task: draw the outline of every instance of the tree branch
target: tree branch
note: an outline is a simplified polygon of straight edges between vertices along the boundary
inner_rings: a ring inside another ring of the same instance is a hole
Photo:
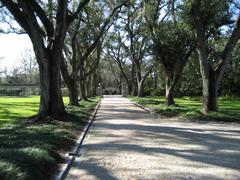
[[[29,27],[25,17],[24,16],[23,12],[20,9],[19,5],[11,0],[0,0],[1,1],[3,6],[4,6],[9,10],[16,20],[20,25],[21,26],[23,27],[25,31],[29,33],[30,31],[30,27]]]
[[[104,34],[106,30],[107,31],[110,27],[112,25],[108,26],[110,23],[112,18],[115,14],[116,12],[117,14],[122,7],[127,5],[128,4],[124,3],[120,5],[116,7],[115,7],[110,15],[106,20],[102,26],[98,36],[97,37],[94,41],[89,47],[86,52],[82,57],[81,60],[78,61],[76,69],[78,71],[81,67],[81,63],[87,59],[87,58],[92,52],[96,46],[99,42],[99,41]]]
[[[48,18],[46,15],[46,13],[44,11],[35,0],[30,0],[30,3],[32,7],[41,21],[45,29],[48,36],[49,37],[53,37],[54,35],[54,28],[52,23]]]
[[[90,1],[91,0],[83,0],[79,2],[77,10],[71,15],[68,16],[68,24],[71,24],[78,16],[83,9]]]
[[[222,53],[221,58],[222,59],[220,64],[219,65],[216,70],[218,74],[222,74],[226,65],[227,65],[229,61],[229,57],[230,57],[232,51],[240,38],[240,12],[239,14],[235,24],[235,27],[225,47]]]

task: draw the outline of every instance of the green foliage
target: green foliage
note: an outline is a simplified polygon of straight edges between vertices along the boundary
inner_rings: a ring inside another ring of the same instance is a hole
[[[145,83],[145,95],[164,95],[163,89],[165,88],[165,80],[167,76],[174,81],[181,75],[176,87],[175,96],[200,96],[202,93],[202,82],[199,65],[198,57],[196,52],[195,35],[192,22],[192,0],[180,1],[174,1],[172,5],[169,1],[145,1],[139,4],[139,1],[131,1],[137,10],[132,13],[132,8],[122,14],[121,18],[116,23],[113,31],[109,32],[109,41],[107,45],[113,51],[117,51],[121,45],[121,41],[125,41],[127,30],[124,26],[125,19],[136,22],[133,26],[134,33],[139,32],[137,37],[144,36],[149,39],[149,45],[148,53],[156,57],[150,57],[152,62],[148,61],[142,65],[144,70],[150,63],[154,64],[152,71],[158,76],[156,81],[148,77]],[[208,58],[208,63],[215,69],[219,64],[221,60],[221,55],[224,47],[228,39],[233,23],[237,11],[233,12],[232,6],[229,1],[223,0],[210,1],[206,0],[201,0],[200,9],[201,16],[206,33],[205,32]],[[239,52],[237,47],[231,58],[231,63],[226,69],[225,75],[223,76],[222,81],[219,85],[219,95],[239,95],[240,82],[239,79]],[[123,64],[123,68],[130,81],[131,79],[131,69],[128,57],[126,51],[124,55],[126,49],[122,48],[119,52]],[[193,48],[193,52],[186,64],[181,76],[182,67],[185,65],[183,60],[190,48]],[[105,73],[104,77],[106,76],[111,82],[114,78],[110,79],[110,73]],[[109,69],[108,64],[100,68]],[[118,69],[115,65],[113,69]],[[119,74],[121,72],[114,70]],[[141,24],[141,28],[137,27]],[[107,80],[103,82],[107,84]],[[118,35],[120,30],[120,37]]]
[[[164,89],[163,89],[157,88],[159,89],[154,89],[150,91],[149,95],[152,96],[157,96],[164,95],[165,92]]]
[[[205,28],[208,28],[213,33],[217,33],[216,31],[223,23],[227,23],[231,18],[231,14],[229,11],[229,5],[227,1],[225,0],[217,0],[211,1],[205,0],[201,0],[200,11],[201,9],[201,16],[203,19],[204,24]]]
[[[208,60],[208,64],[215,70],[219,65],[221,63],[222,53],[226,44],[234,22],[234,13],[232,12],[230,7],[231,5],[229,1],[223,0],[210,1],[206,0],[196,1],[196,5],[190,0],[187,1],[185,1],[181,7],[180,15],[183,21],[187,22],[194,30],[194,23],[193,19],[200,19],[203,26],[205,39],[205,43],[207,52]],[[199,11],[199,17],[194,17],[195,12]]]
[[[36,123],[14,120],[11,116],[7,117],[9,114],[4,115],[8,120],[8,124],[12,122],[12,126],[7,126],[4,123],[4,127],[0,128],[0,179],[40,179],[38,180],[49,179],[57,169],[57,165],[62,159],[59,154],[67,150],[74,144],[78,134],[82,129],[86,119],[99,100],[99,98],[93,98],[88,101],[82,101],[80,107],[67,107],[68,115],[66,116],[64,121],[56,121]],[[19,115],[26,117],[35,113],[38,107],[39,97],[32,97],[30,98],[18,98],[15,100],[15,104],[9,104],[5,108],[5,110],[10,109],[11,114],[18,109],[19,112],[15,118]],[[23,108],[28,108],[32,107],[32,111],[20,111]],[[3,96],[0,101],[3,101]],[[27,103],[29,106],[25,107]],[[17,103],[18,107],[15,107]]]
[[[230,11],[230,6],[228,1],[224,0],[216,0],[212,1],[206,0],[201,0],[200,3],[200,14],[203,21],[203,24],[205,28],[209,30],[209,32],[214,33],[218,33],[218,28],[222,26],[223,25],[228,24],[230,20],[232,15]],[[192,12],[192,0],[185,0],[179,7],[181,10],[179,14],[182,20],[186,21],[188,24],[192,24],[192,17],[189,15],[194,12]]]
[[[163,22],[158,26],[157,30],[158,29],[156,36],[157,39],[154,45],[157,57],[160,61],[164,67],[164,69],[165,73],[170,74],[168,73],[174,74],[175,71],[176,75],[181,74],[181,67],[185,65],[186,61],[185,57],[188,52],[193,45],[194,47],[194,42],[192,34],[187,28],[184,24],[178,23],[180,24],[175,24],[174,22],[166,21],[167,22]]]
[[[183,73],[180,84],[180,88],[178,94],[181,96],[200,96],[202,93],[202,83],[199,66],[199,62],[198,62],[196,53],[195,52],[186,65],[183,71]],[[239,92],[240,86],[240,73],[239,69],[240,69],[239,48],[239,44],[233,52],[231,58],[230,62],[226,69],[226,71],[219,85],[219,95],[224,96],[240,96],[240,90]]]
[[[195,53],[194,52],[192,56],[191,56],[184,69],[183,72],[180,83],[179,84],[180,86],[178,94],[181,96],[201,96],[202,94],[202,83],[199,66],[199,62],[197,58],[197,54]]]
[[[233,52],[231,58],[229,65],[227,66],[226,71],[221,81],[219,90],[221,95],[228,96],[240,96],[240,62],[239,53],[240,55],[239,43],[238,45]]]

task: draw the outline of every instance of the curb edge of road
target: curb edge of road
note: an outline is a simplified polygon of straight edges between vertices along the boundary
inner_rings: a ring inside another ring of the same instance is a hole
[[[152,114],[153,113],[152,110],[140,104],[133,102],[132,103],[136,106],[137,106],[146,111]]]
[[[54,179],[57,180],[64,180],[68,174],[69,171],[75,159],[75,156],[79,156],[79,153],[82,145],[88,132],[93,121],[94,120],[98,110],[100,106],[102,101],[102,96],[101,98],[91,115],[88,119],[90,119],[89,120],[85,126],[84,129],[80,135],[74,146],[73,151],[70,152],[65,155],[66,162],[65,160],[65,165],[61,168],[60,172],[56,175]]]
[[[137,103],[130,100],[132,103],[133,104],[138,107],[139,107],[144,110],[152,114],[154,114],[154,112],[150,109],[142,105]]]
[[[151,114],[157,118],[162,117],[160,115],[155,112],[151,109],[146,107],[145,106],[132,101],[133,100],[128,99],[132,102],[131,103],[140,108],[146,111]]]

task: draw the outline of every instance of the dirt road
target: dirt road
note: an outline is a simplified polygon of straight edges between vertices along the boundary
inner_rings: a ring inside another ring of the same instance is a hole
[[[132,104],[128,99],[116,96],[106,96],[103,100],[94,122],[81,150],[81,156],[77,158],[66,179],[88,179],[115,180],[154,179],[158,180],[163,179],[210,179],[212,180],[223,179],[240,180],[240,124],[209,123],[199,122],[186,122],[172,118],[157,118]]]

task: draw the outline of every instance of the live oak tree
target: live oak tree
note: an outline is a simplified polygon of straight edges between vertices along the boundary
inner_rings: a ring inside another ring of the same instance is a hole
[[[119,87],[121,83],[124,84],[124,83],[127,85],[128,91],[132,94],[136,93],[134,91],[135,88],[132,86],[136,86],[135,83],[135,79],[134,63],[128,58],[128,54],[125,49],[122,38],[121,34],[122,30],[119,28],[115,28],[114,32],[108,33],[107,41],[105,44],[105,48],[103,49],[106,49],[105,57],[106,59],[110,59],[112,61],[109,63],[115,62],[117,66],[121,73],[122,81],[120,80],[118,81],[117,79],[119,86],[118,84]],[[116,72],[115,68],[111,68],[114,75],[115,74],[117,74],[113,72]],[[117,76],[115,75],[115,80]]]
[[[154,51],[156,52],[158,60],[162,66],[165,76],[165,103],[166,105],[170,105],[175,104],[174,99],[176,88],[182,74],[183,69],[185,66],[191,54],[194,49],[193,46],[194,46],[190,39],[189,40],[190,35],[184,31],[184,27],[179,26],[178,28],[175,24],[172,27],[171,23],[167,23],[161,27],[162,29],[166,25],[168,30],[166,30],[160,35],[158,35],[158,40],[154,42],[155,44]]]
[[[87,95],[94,94],[92,88],[89,93],[86,89],[86,85],[90,88],[90,84],[85,81],[90,78],[93,84],[94,71],[96,71],[100,56],[102,43],[102,38],[107,31],[111,26],[112,22],[116,19],[124,6],[127,6],[129,4],[123,2],[120,4],[112,3],[108,10],[104,9],[108,3],[107,2],[103,3],[101,2],[97,3],[92,1],[84,10],[79,16],[79,20],[69,28],[69,38],[67,38],[65,49],[66,58],[62,60],[61,67],[61,72],[69,90],[70,100],[70,105],[79,105],[78,101],[78,97],[77,86],[79,81],[79,91],[80,99],[87,100]],[[89,69],[89,60],[95,59],[96,63]],[[96,50],[96,58],[91,58],[91,54]],[[67,66],[67,61],[71,63],[68,63],[71,67],[71,72],[69,72]],[[109,13],[103,13],[107,11]]]
[[[119,69],[117,65],[112,62],[112,58],[108,57],[107,59],[106,57],[103,59],[107,60],[108,64],[107,63],[108,67],[109,65],[110,71],[112,74],[114,78],[115,87],[117,87],[120,93],[122,90],[122,85],[123,83],[122,74],[123,73],[119,72]]]
[[[192,38],[192,33],[189,29],[186,24],[184,24],[175,12],[175,1],[146,1],[145,4],[144,16],[150,33],[149,35],[152,39],[152,43],[153,51],[156,57],[156,59],[161,65],[163,69],[165,76],[165,104],[169,106],[175,104],[174,99],[175,89],[178,82],[180,78],[184,67],[195,47],[194,42]]]
[[[117,64],[118,63],[115,63],[111,56],[106,52],[105,53],[103,49],[103,52],[101,56],[100,63],[100,67],[101,67],[100,71],[101,77],[99,83],[104,87],[102,88],[115,87],[120,93],[122,90],[122,85],[125,80],[124,79],[122,75],[122,73]]]
[[[46,7],[51,7],[53,1],[44,2],[40,1],[32,0],[1,0],[2,5],[9,11],[17,22],[21,26],[31,39],[39,68],[40,74],[40,86],[41,90],[40,105],[39,111],[37,115],[36,120],[43,120],[49,117],[56,119],[61,119],[66,114],[63,102],[61,93],[60,74],[60,64],[62,57],[62,52],[64,44],[64,40],[69,26],[77,17],[78,15],[89,1],[90,0],[84,0],[79,2],[76,11],[72,12],[69,8],[71,7],[71,3],[66,0],[59,0],[55,2],[56,4],[55,11],[48,11]],[[55,17],[53,20],[53,16]]]
[[[230,5],[228,1],[224,0],[216,0],[210,2],[206,0],[192,0],[191,2],[187,1],[185,5],[187,6],[191,3],[190,8],[191,6],[190,13],[191,21],[195,30],[196,38],[198,43],[197,48],[198,53],[203,87],[203,113],[207,113],[211,111],[217,111],[217,95],[220,81],[226,68],[229,63],[231,52],[232,52],[240,37],[240,16],[239,12],[235,15],[236,19],[234,25],[233,24],[233,15],[230,9]],[[228,25],[232,25],[230,32],[225,32]],[[221,27],[225,26],[225,30]]]
[[[91,55],[86,62],[84,69],[84,78],[85,88],[86,96],[87,98],[92,97],[96,95],[96,88],[98,85],[98,71],[100,60],[101,55],[102,51],[102,40],[101,40],[96,47],[94,52]]]
[[[129,58],[132,62],[133,66],[132,68],[133,68],[132,72],[136,71],[135,72],[136,79],[137,83],[137,96],[139,97],[143,97],[144,95],[144,83],[147,77],[150,73],[152,68],[151,61],[151,57],[149,49],[149,40],[145,33],[144,28],[145,28],[144,23],[144,19],[142,15],[141,17],[142,9],[142,3],[135,1],[126,13],[127,15],[123,22],[124,26],[124,30],[126,33],[125,39],[124,46],[128,54]]]

